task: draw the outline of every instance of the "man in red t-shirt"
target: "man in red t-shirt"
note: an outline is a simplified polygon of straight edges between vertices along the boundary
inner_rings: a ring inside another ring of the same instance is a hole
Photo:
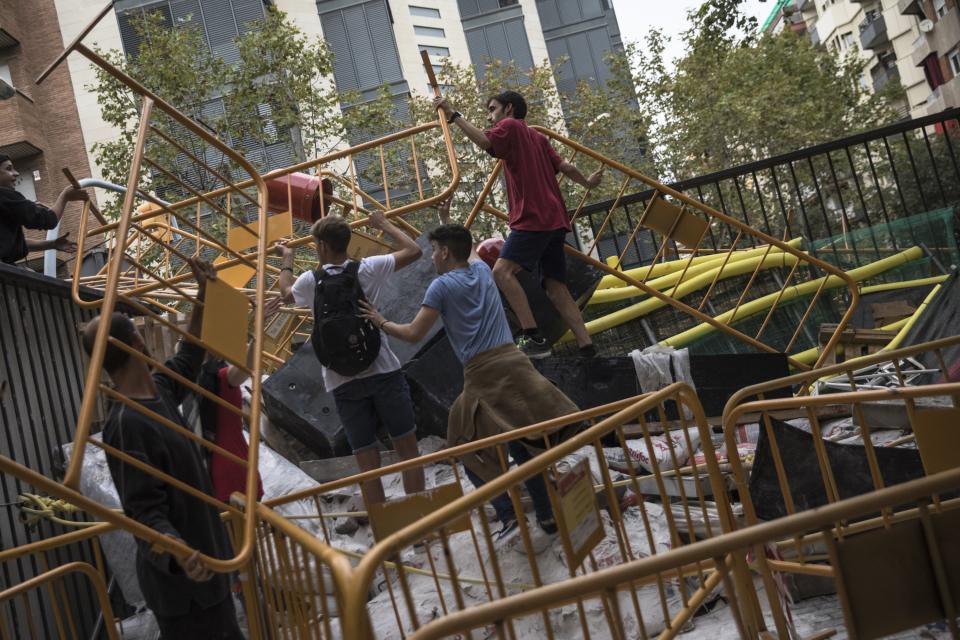
[[[531,309],[516,274],[522,268],[530,271],[540,265],[543,286],[549,299],[575,336],[583,356],[594,356],[594,349],[580,312],[566,285],[564,241],[571,227],[556,177],[559,172],[588,189],[600,185],[602,169],[586,177],[571,163],[562,159],[546,137],[529,127],[524,120],[527,110],[525,99],[516,92],[506,91],[488,100],[488,122],[493,126],[485,131],[468,122],[442,96],[434,99],[435,106],[445,112],[449,123],[455,123],[472,142],[503,162],[508,195],[510,233],[492,270],[495,281],[519,320],[522,330],[517,344],[531,359],[550,355],[550,347],[538,328]]]

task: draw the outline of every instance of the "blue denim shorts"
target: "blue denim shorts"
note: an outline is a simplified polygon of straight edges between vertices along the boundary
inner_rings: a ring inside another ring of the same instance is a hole
[[[377,437],[378,428],[383,425],[393,440],[414,433],[416,429],[412,402],[408,385],[401,370],[352,380],[334,389],[333,394],[338,413],[349,444],[354,452],[378,446]]]

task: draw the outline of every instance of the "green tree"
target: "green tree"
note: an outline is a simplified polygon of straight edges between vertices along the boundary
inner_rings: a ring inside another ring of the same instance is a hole
[[[382,117],[378,108],[341,111],[339,102],[357,100],[352,94],[338,94],[332,79],[332,54],[323,41],[308,38],[287,20],[283,12],[271,7],[257,29],[249,29],[237,39],[238,61],[228,65],[207,47],[198,23],[190,19],[170,28],[158,12],[147,12],[132,23],[142,43],[135,57],[116,50],[101,52],[108,61],[218,136],[261,171],[269,169],[269,160],[261,150],[276,145],[285,146],[292,161],[321,156],[344,142],[346,131],[368,126]],[[118,138],[93,145],[96,161],[106,179],[124,184],[129,170],[141,106],[139,98],[105,71],[98,70],[94,86],[103,119],[119,131]],[[222,186],[219,179],[158,136],[151,136],[147,155],[165,168],[174,167],[177,176],[201,193]],[[156,110],[152,124],[224,175],[244,178],[222,155]],[[146,168],[140,187],[170,201],[190,194],[173,187],[168,175]],[[106,210],[116,216],[120,199],[114,196]]]
[[[691,27],[680,35],[685,52],[672,69],[664,57],[665,34],[656,30],[648,34],[645,50],[630,44],[626,52],[638,81],[637,96],[643,113],[652,124],[651,137],[655,140],[654,153],[665,178],[678,180],[708,173],[851,134],[892,121],[897,117],[890,103],[902,90],[896,86],[877,94],[868,93],[859,83],[866,61],[812,45],[808,37],[786,30],[778,34],[758,34],[755,19],[745,17],[740,10],[741,0],[709,0],[690,14]]]

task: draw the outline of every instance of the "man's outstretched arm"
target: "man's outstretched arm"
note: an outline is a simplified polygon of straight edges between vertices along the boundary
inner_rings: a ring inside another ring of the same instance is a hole
[[[472,142],[484,150],[488,150],[492,147],[492,143],[486,135],[484,131],[474,125],[460,115],[454,122]],[[441,97],[434,98],[434,106],[443,111],[445,118],[449,118],[455,111],[445,98]]]
[[[587,188],[594,188],[600,184],[602,178],[603,166],[588,177],[585,177],[579,169],[573,164],[568,161],[563,161],[559,167],[559,171],[578,184]]]
[[[414,262],[422,256],[422,250],[416,242],[387,219],[381,211],[373,211],[369,217],[370,226],[383,232],[394,240],[400,248],[392,253],[395,263],[394,270],[399,270]]]
[[[368,319],[376,326],[387,334],[411,343],[417,342],[424,337],[440,316],[440,311],[428,306],[422,306],[414,319],[410,323],[401,324],[388,320],[381,315],[374,306],[363,299],[358,302],[363,309],[361,317]]]

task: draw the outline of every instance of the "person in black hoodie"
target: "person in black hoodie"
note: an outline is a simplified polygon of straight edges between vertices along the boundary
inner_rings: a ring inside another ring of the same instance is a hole
[[[87,200],[89,196],[84,190],[71,187],[65,188],[60,194],[52,208],[28,200],[13,188],[19,175],[8,155],[0,154],[0,261],[12,264],[27,256],[32,251],[55,249],[61,251],[72,252],[76,250],[76,244],[68,239],[69,233],[64,234],[54,240],[27,240],[22,228],[37,229],[54,229],[62,217],[67,202]]]
[[[229,589],[229,574],[211,572],[200,560],[199,553],[224,560],[232,555],[226,532],[216,508],[110,455],[108,465],[126,515],[197,550],[187,558],[152,550],[150,543],[137,539],[137,577],[146,602],[157,618],[163,640],[208,639],[242,639]],[[110,408],[102,434],[103,442],[212,496],[211,481],[196,443],[151,418],[118,402]],[[150,369],[146,363],[118,347],[108,344],[103,365],[118,392],[165,418],[188,429],[179,407],[191,390],[170,376]],[[129,317],[115,311],[109,319],[95,318],[84,328],[83,345],[88,354],[92,352],[99,322],[110,321],[110,336],[143,353],[147,353],[145,342]],[[175,355],[164,366],[191,381],[196,381],[206,352],[203,348],[183,339]],[[211,264],[194,258],[190,264],[198,285],[198,299],[203,299],[207,279],[216,277]],[[198,337],[202,321],[202,307],[194,307],[187,331]]]

